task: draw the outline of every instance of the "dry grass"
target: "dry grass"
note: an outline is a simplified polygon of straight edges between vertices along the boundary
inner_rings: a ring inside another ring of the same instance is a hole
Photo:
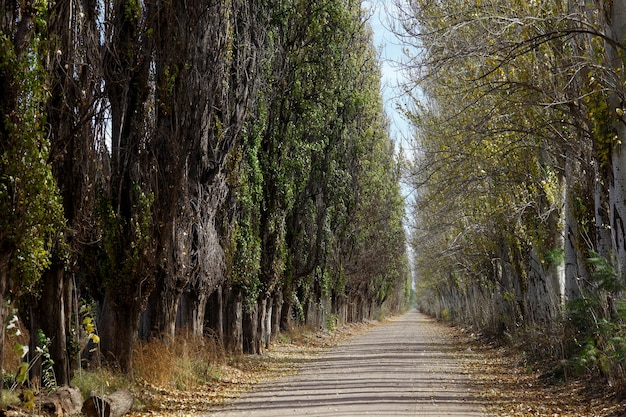
[[[196,393],[204,391],[208,387],[218,384],[223,377],[222,370],[227,359],[223,349],[214,337],[207,336],[199,337],[189,333],[182,333],[171,339],[153,339],[148,342],[137,342],[134,352],[134,381],[130,380],[127,376],[105,368],[92,367],[76,372],[72,384],[78,387],[85,398],[93,391],[106,394],[122,389],[130,390],[135,396],[134,410],[149,412],[151,416],[156,412],[196,409],[200,403],[195,399]]]
[[[136,380],[149,382],[150,384],[164,388],[172,388],[180,390],[190,390],[219,378],[219,367],[225,360],[225,354],[216,337],[206,336],[196,336],[190,333],[182,333],[173,339],[154,339],[148,342],[139,342],[135,349],[134,371]]]
[[[227,357],[222,350],[212,354],[202,349],[189,349],[189,345],[181,341],[170,343],[152,343],[139,346],[145,366],[136,358],[136,374],[144,373],[134,390],[142,406],[136,408],[130,417],[169,415],[186,415],[204,412],[238,397],[259,383],[294,374],[301,364],[313,360],[322,349],[334,346],[341,341],[370,327],[372,325],[360,324],[340,327],[332,331],[316,331],[310,328],[296,328],[280,336],[263,355],[247,355]],[[180,374],[187,375],[186,371],[180,369],[181,362],[177,360],[176,355],[186,356],[182,363],[193,364],[200,370],[208,363],[212,370],[209,378],[204,377],[196,379],[192,376],[181,377],[183,381],[191,380],[192,384],[185,388],[177,382],[181,380]],[[168,364],[153,365],[155,358],[161,358]],[[167,376],[178,373],[179,377]],[[179,346],[178,351],[172,346]]]
[[[72,385],[79,388],[83,397],[86,398],[93,392],[104,394],[108,394],[117,390],[124,389],[131,389],[132,383],[123,375],[118,372],[105,368],[91,368],[87,369],[76,370],[72,379]]]

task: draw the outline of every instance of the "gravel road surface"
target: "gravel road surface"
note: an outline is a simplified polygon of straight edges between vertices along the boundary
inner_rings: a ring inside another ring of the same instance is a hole
[[[263,384],[256,389],[222,409],[207,415],[215,417],[239,417],[326,416],[330,417],[351,416],[462,416],[466,417],[485,416],[485,412],[462,364],[464,356],[474,353],[463,351],[453,343],[444,327],[415,310],[405,315],[395,318],[360,335],[351,338],[306,364],[297,375]]]

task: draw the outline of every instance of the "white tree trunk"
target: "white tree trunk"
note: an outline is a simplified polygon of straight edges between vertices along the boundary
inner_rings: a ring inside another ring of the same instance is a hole
[[[580,283],[585,271],[581,264],[581,251],[580,232],[577,218],[574,207],[576,195],[573,186],[580,171],[577,166],[577,163],[571,155],[566,159],[565,177],[566,175],[566,186],[564,208],[564,278],[564,288],[563,295],[566,302],[578,299],[581,295],[581,290]]]
[[[614,126],[617,137],[613,147],[611,156],[613,175],[613,182],[610,189],[610,217],[612,236],[613,254],[615,258],[618,273],[623,275],[626,271],[626,224],[626,177],[626,124],[622,118],[616,116]],[[613,83],[611,87],[614,91],[609,102],[610,108],[615,114],[626,106],[623,100],[624,94],[623,88],[624,76],[623,51],[607,43],[607,58],[614,75]],[[607,34],[616,42],[623,45],[626,40],[626,0],[614,0],[607,12]]]
[[[565,261],[563,257],[561,261],[553,263],[550,273],[551,277],[551,282],[553,286],[553,293],[555,297],[555,301],[557,301],[559,305],[563,305],[564,301],[566,272],[565,274]],[[565,234],[562,226],[556,229],[560,229],[555,236],[555,248],[565,248]],[[564,181],[561,187],[562,201],[565,202],[567,195],[566,189],[568,188]],[[566,224],[564,209],[560,211],[558,222],[562,225]]]
[[[596,234],[595,250],[602,257],[609,259],[611,255],[612,243],[612,237],[610,227],[608,192],[607,188],[601,174],[598,161],[594,162],[594,173],[595,177],[594,186],[594,210]]]
[[[613,183],[610,196],[611,220],[611,226],[613,241],[613,252],[615,257],[617,270],[620,275],[626,273],[626,227],[624,223],[626,220],[626,150],[623,145],[618,145],[614,151],[612,156],[613,170]],[[621,129],[619,135],[626,140],[626,129]]]

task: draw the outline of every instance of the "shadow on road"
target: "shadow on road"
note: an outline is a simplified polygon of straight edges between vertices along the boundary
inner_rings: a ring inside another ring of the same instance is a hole
[[[460,363],[461,357],[472,353],[463,352],[441,333],[441,327],[426,317],[416,312],[412,312],[346,342],[330,352],[303,365],[298,375],[264,385],[222,410],[214,412],[211,416],[269,416],[273,417],[301,415],[328,416],[482,416],[484,412],[476,393],[470,389],[469,380]]]

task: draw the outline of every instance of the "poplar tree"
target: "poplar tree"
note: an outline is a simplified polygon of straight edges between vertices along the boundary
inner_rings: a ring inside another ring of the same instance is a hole
[[[622,100],[623,4],[594,2],[459,1],[445,3],[414,1],[398,3],[402,24],[399,34],[410,47],[406,62],[409,93],[419,86],[424,95],[412,95],[414,106],[406,109],[417,130],[414,181],[417,191],[414,244],[422,277],[421,290],[435,313],[500,331],[516,325],[531,326],[537,323],[552,323],[562,313],[563,301],[575,301],[591,293],[612,293],[606,283],[596,281],[597,272],[588,260],[600,254],[619,271],[623,271],[623,231],[619,224],[624,201],[616,202],[622,176],[621,104]],[[605,300],[602,315],[614,308]],[[491,309],[480,309],[477,305],[489,305]]]

